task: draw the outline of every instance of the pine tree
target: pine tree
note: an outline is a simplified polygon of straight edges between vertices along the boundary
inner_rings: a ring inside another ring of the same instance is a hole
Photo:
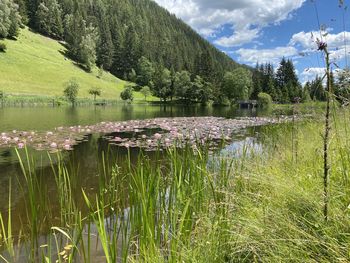
[[[97,60],[96,62],[99,67],[101,67],[106,70],[110,70],[111,67],[113,62],[114,50],[110,27],[108,20],[108,18],[103,5],[100,1],[97,1],[97,16],[99,33],[99,37],[97,45]]]
[[[20,22],[21,24],[21,18],[18,11],[18,5],[13,2],[13,0],[1,0],[0,3],[0,38],[12,37],[16,37],[18,33]]]
[[[253,99],[257,99],[260,92],[262,92],[262,82],[263,74],[260,72],[259,67],[259,63],[257,63],[254,70],[253,69],[252,78],[253,91],[251,97]]]
[[[36,29],[40,32],[44,34],[58,39],[62,38],[63,34],[63,24],[61,16],[62,16],[61,9],[60,5],[58,4],[56,0],[41,0],[36,12]]]
[[[277,86],[281,93],[281,102],[285,103],[292,102],[293,102],[296,97],[301,97],[301,86],[296,75],[293,63],[291,60],[287,60],[283,58],[280,63],[280,65],[278,69],[277,68],[276,78]]]
[[[140,58],[139,39],[133,25],[131,23],[128,28],[126,35],[124,47],[123,58],[123,70],[124,74],[129,74],[132,69],[137,67],[138,59]]]

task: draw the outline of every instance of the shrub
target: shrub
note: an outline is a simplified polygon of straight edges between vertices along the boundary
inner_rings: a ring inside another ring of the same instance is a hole
[[[120,96],[122,100],[131,102],[131,100],[132,102],[134,97],[133,94],[133,88],[130,86],[126,86],[124,90],[121,92]]]
[[[147,97],[151,95],[151,91],[149,87],[148,86],[144,86],[140,91],[143,95],[145,98],[145,102],[147,99]]]
[[[66,82],[66,88],[64,90],[64,95],[67,99],[69,101],[74,105],[76,101],[79,89],[79,85],[75,79],[71,79],[67,84]]]
[[[90,95],[92,95],[94,97],[94,101],[96,101],[96,97],[99,96],[101,96],[101,89],[97,87],[94,87],[92,88],[88,91]]]
[[[258,94],[258,106],[262,108],[269,108],[272,104],[272,99],[270,95],[266,93],[261,92],[261,93]]]
[[[0,42],[0,52],[6,52],[7,47],[5,43],[4,42]]]

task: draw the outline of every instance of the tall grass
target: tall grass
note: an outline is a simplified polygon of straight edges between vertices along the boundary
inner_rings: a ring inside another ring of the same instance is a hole
[[[268,126],[259,130],[258,142],[262,144],[262,151],[251,145],[244,146],[237,154],[225,155],[210,152],[207,147],[188,147],[182,150],[174,148],[157,152],[154,160],[141,152],[136,162],[131,162],[130,154],[126,155],[123,167],[109,151],[100,157],[99,186],[94,192],[89,189],[78,189],[74,183],[76,166],[71,166],[62,158],[53,166],[58,200],[56,206],[43,205],[43,197],[36,192],[41,187],[40,178],[30,163],[22,161],[23,174],[26,179],[23,187],[28,193],[28,214],[29,236],[24,223],[20,245],[15,245],[11,229],[13,216],[1,217],[2,257],[9,261],[22,248],[35,242],[28,254],[22,255],[28,262],[114,262],[320,262],[349,261],[350,228],[349,207],[350,194],[349,185],[349,163],[350,158],[349,137],[349,123],[342,120],[350,118],[350,113],[347,109],[331,113],[334,138],[329,145],[329,159],[331,163],[329,186],[328,222],[324,220],[323,207],[323,126],[320,120],[306,120],[283,125]],[[49,220],[55,213],[49,210],[58,208],[60,220]],[[50,226],[49,231],[39,226],[44,223]],[[77,198],[83,199],[83,205],[78,205]]]

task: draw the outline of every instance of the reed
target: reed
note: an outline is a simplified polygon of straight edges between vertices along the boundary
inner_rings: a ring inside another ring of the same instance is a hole
[[[20,239],[19,245],[15,245],[10,210],[7,220],[0,216],[2,241],[0,255],[11,262],[5,255],[16,255],[20,248],[30,244],[31,249],[27,256],[27,262],[95,262],[99,260],[111,262],[292,262],[331,261],[336,258],[349,261],[348,246],[350,239],[348,233],[350,224],[348,203],[350,199],[349,182],[349,124],[350,110],[338,109],[331,112],[334,139],[329,142],[329,159],[331,163],[329,186],[328,222],[324,220],[322,195],[323,197],[323,136],[324,127],[321,118],[306,119],[289,124],[269,126],[258,129],[257,142],[246,144],[236,153],[224,154],[219,151],[211,152],[206,145],[188,146],[183,149],[174,147],[155,153],[154,159],[141,151],[136,161],[131,161],[130,151],[121,162],[111,151],[101,154],[99,168],[96,172],[99,176],[99,187],[94,191],[77,188],[76,180],[77,164],[59,156],[51,163],[54,173],[60,219],[51,221],[43,214],[54,215],[41,194],[35,193],[43,186],[29,156],[21,161],[24,179],[23,191],[28,192],[27,214],[29,228],[23,227],[24,237],[29,229],[28,238]],[[41,226],[45,222],[51,229],[46,233]],[[79,206],[75,198],[83,198],[84,204]],[[38,237],[46,234],[46,242],[40,241]],[[44,197],[48,198],[47,192],[43,191]],[[10,191],[9,206],[12,201]]]

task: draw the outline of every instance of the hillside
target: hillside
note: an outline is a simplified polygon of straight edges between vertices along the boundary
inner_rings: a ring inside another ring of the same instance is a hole
[[[22,19],[29,27],[41,34],[66,41],[68,48],[68,55],[88,69],[96,63],[98,67],[102,67],[116,76],[123,79],[128,79],[133,69],[137,72],[139,59],[144,56],[154,64],[176,71],[188,70],[192,75],[198,75],[213,83],[220,79],[226,71],[230,71],[240,66],[224,53],[217,49],[182,21],[151,0],[97,0],[93,1],[87,0],[6,0],[15,2],[19,4],[19,12]]]
[[[111,74],[107,72],[103,73],[101,78],[98,78],[98,69],[94,68],[92,72],[88,73],[75,64],[75,62],[66,58],[63,54],[65,49],[59,42],[31,31],[26,28],[20,31],[17,41],[11,40],[5,40],[7,47],[6,53],[0,53],[0,70],[1,74],[0,81],[0,90],[8,94],[21,95],[62,96],[65,83],[74,76],[80,85],[79,98],[91,97],[87,91],[92,87],[99,87],[102,91],[102,98],[109,99],[119,99],[119,95],[125,86],[126,82],[115,77]],[[141,98],[140,94],[135,94],[136,96]]]
[[[81,85],[80,97],[88,96],[87,91],[94,86],[103,88],[103,98],[118,98],[120,92],[125,85],[125,81],[131,81],[146,89],[164,102],[175,99],[185,100],[189,103],[198,102],[205,104],[211,101],[220,104],[227,99],[228,94],[223,88],[223,80],[226,73],[245,67],[237,63],[202,37],[181,20],[151,0],[14,0],[3,0],[8,3],[2,7],[7,23],[0,32],[0,39],[7,39],[8,52],[0,55],[0,69],[5,74],[0,83],[4,90],[9,93],[48,95],[61,95],[64,83],[74,76]],[[99,69],[105,71],[101,79],[97,78]],[[23,23],[31,29],[18,30]],[[9,40],[17,37],[17,41]],[[142,96],[136,93],[136,98]],[[251,72],[246,72],[249,77]]]

